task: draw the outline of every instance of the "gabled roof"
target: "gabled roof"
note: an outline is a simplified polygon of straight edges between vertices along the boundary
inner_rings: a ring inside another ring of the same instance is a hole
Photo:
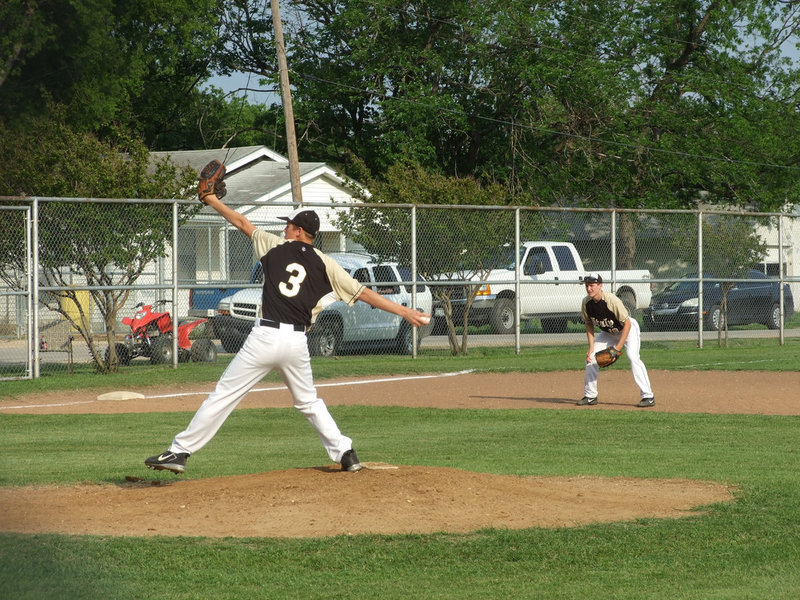
[[[213,159],[221,160],[226,167],[225,181],[227,192],[224,202],[248,204],[235,208],[255,222],[268,225],[273,223],[278,231],[286,224],[276,218],[286,212],[286,205],[292,202],[289,162],[286,158],[263,146],[251,146],[223,149],[152,152],[151,159],[168,158],[178,166],[188,166],[198,173]],[[299,167],[300,182],[304,202],[334,202],[347,204],[358,201],[353,198],[352,181],[341,175],[324,163],[314,162],[300,162]],[[335,209],[323,207],[316,209],[320,216],[320,231],[339,231],[333,223],[337,215]],[[203,207],[191,221],[197,224],[220,221],[222,217],[211,207]]]
[[[244,164],[258,160],[268,160],[288,164],[288,159],[278,153],[263,146],[239,147],[201,150],[181,151],[171,151],[151,152],[152,157],[168,157],[177,164],[182,166],[187,164],[198,172],[209,162],[214,159],[222,161],[229,169],[241,166],[239,162]]]
[[[221,160],[226,167],[226,176],[227,200],[246,202],[266,202],[291,192],[289,162],[287,158],[263,146],[242,147],[189,151],[174,151],[152,152],[152,158],[168,158],[179,166],[187,165],[199,173],[206,164],[214,159]],[[316,179],[323,178],[331,185],[341,189],[346,186],[347,179],[338,174],[324,163],[314,162],[299,162],[299,170],[301,186]]]

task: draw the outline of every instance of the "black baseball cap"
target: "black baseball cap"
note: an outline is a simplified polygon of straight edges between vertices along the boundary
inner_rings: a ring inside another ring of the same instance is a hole
[[[319,232],[320,222],[319,217],[315,211],[308,209],[298,208],[287,217],[280,217],[278,218],[303,229],[310,235],[314,236]]]
[[[583,277],[583,284],[592,283],[601,283],[603,282],[602,278],[599,273],[589,273]]]

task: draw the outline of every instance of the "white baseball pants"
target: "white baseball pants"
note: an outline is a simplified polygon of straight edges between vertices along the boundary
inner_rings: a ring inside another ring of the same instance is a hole
[[[223,374],[214,390],[202,404],[186,429],[175,437],[170,448],[171,452],[195,453],[210,441],[233,410],[248,392],[266,375],[273,370],[279,371],[293,398],[293,404],[307,419],[316,430],[330,459],[338,463],[344,453],[352,448],[352,440],[342,434],[322,399],[318,398],[314,385],[306,337],[305,333],[294,331],[290,325],[283,324],[280,329],[267,327],[256,324],[243,345]]]
[[[624,345],[624,349],[630,363],[633,377],[640,390],[641,398],[651,398],[653,395],[647,370],[640,357],[641,336],[639,324],[633,317],[629,317],[632,324]],[[594,398],[598,397],[598,377],[600,369],[594,357],[594,353],[617,344],[620,338],[620,334],[613,334],[600,330],[595,335],[592,361],[586,364],[584,392],[585,397]]]

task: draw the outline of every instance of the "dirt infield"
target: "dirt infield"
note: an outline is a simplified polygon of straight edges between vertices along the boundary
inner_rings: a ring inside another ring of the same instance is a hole
[[[111,535],[141,535],[311,537],[345,534],[384,533],[466,532],[484,528],[560,527],[652,517],[676,517],[692,514],[697,507],[733,499],[734,490],[714,482],[583,477],[563,478],[515,477],[474,473],[452,469],[372,463],[364,456],[366,468],[358,473],[342,473],[332,465],[203,480],[148,480],[146,469],[115,485],[44,486],[0,489],[0,531]],[[624,410],[787,415],[800,415],[799,403],[786,401],[800,384],[800,373],[718,372],[650,372],[657,402],[655,408],[637,409],[638,393],[628,370],[614,369],[601,376],[600,403],[594,407],[575,407],[582,390],[582,372],[484,374],[466,373],[410,377],[403,376],[318,382],[318,393],[329,404],[498,409]],[[214,385],[206,384],[176,389],[139,388],[145,398],[97,401],[98,392],[73,391],[0,401],[0,413],[54,414],[194,411]],[[279,384],[262,384],[247,396],[239,408],[291,406],[290,394]],[[153,519],[153,507],[171,507],[169,520]]]

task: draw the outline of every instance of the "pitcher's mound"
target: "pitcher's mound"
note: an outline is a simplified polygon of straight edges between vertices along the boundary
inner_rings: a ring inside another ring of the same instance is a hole
[[[0,530],[19,532],[141,536],[276,537],[320,537],[332,535],[467,532],[486,528],[515,529],[534,527],[560,527],[646,518],[673,518],[696,514],[700,506],[732,500],[734,490],[722,484],[700,481],[586,477],[519,477],[476,473],[453,469],[367,463],[367,468],[357,473],[340,472],[337,465],[190,481],[173,475],[150,480],[132,476],[117,485],[89,485],[0,488]]]

